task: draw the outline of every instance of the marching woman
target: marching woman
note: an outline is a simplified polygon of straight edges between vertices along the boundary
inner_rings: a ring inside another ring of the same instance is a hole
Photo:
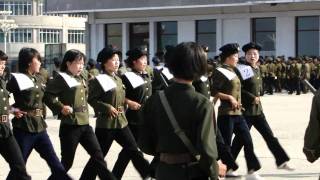
[[[44,99],[47,105],[52,111],[54,115],[58,115],[58,117],[61,121],[59,135],[60,136],[62,163],[66,169],[68,171],[72,166],[76,150],[79,143],[83,146],[91,157],[90,160],[94,165],[93,169],[98,175],[103,180],[115,179],[108,169],[99,144],[91,126],[89,124],[89,116],[87,100],[88,90],[87,81],[87,77],[83,72],[85,58],[84,54],[77,50],[70,50],[65,53],[61,66],[59,75],[49,82],[46,90]],[[81,177],[80,179],[86,179]]]
[[[230,147],[233,133],[238,136],[243,140],[246,163],[247,163],[248,172],[247,179],[252,179],[259,180],[262,178],[255,172],[261,168],[260,164],[254,152],[252,140],[249,130],[245,120],[242,115],[241,92],[241,83],[234,70],[237,64],[239,56],[238,54],[239,50],[239,45],[236,43],[230,43],[232,44],[227,44],[221,47],[219,50],[222,51],[220,55],[222,66],[214,71],[212,82],[211,91],[213,96],[220,99],[221,103],[219,107],[218,112],[217,124],[223,138],[225,142]],[[228,166],[228,174],[232,174],[236,170]]]
[[[135,48],[137,49],[129,50],[126,54],[128,57],[126,61],[127,65],[132,69],[132,72],[126,72],[122,77],[123,84],[124,84],[126,89],[125,92],[125,101],[128,106],[128,108],[126,112],[126,116],[128,121],[128,125],[136,141],[138,139],[139,133],[138,129],[140,129],[141,121],[141,108],[149,97],[151,96],[152,92],[151,79],[150,75],[146,72],[147,62],[147,51],[141,49]],[[130,159],[130,155],[129,155],[124,148],[120,153],[118,158],[112,171],[119,180],[122,176]]]
[[[7,84],[7,89],[13,94],[15,102],[13,105],[13,111],[15,116],[12,121],[14,135],[20,147],[25,163],[26,163],[29,156],[33,149],[37,151],[43,159],[45,159],[51,170],[52,175],[48,178],[57,180],[64,179],[72,179],[66,174],[66,170],[60,162],[55,152],[46,130],[47,126],[43,114],[43,99],[45,87],[45,80],[38,74],[40,69],[41,63],[40,53],[36,50],[32,48],[24,48],[20,50],[18,58],[19,72],[21,73],[13,73],[12,77]]]
[[[4,52],[0,50],[0,99],[4,99],[4,101],[0,101],[0,114],[1,112],[0,121],[0,153],[3,157],[8,163],[10,167],[10,171],[7,180],[19,180],[17,179],[25,180],[29,180],[32,178],[27,174],[24,160],[19,147],[13,135],[10,127],[9,116],[9,111],[10,107],[9,102],[9,93],[6,89],[6,82],[4,74],[8,57]]]
[[[128,123],[124,112],[125,102],[125,89],[123,84],[121,78],[116,75],[116,73],[119,67],[119,57],[121,52],[111,46],[103,49],[99,52],[97,60],[101,64],[104,74],[98,76],[89,82],[89,92],[88,103],[94,108],[97,115],[96,129],[95,132],[104,156],[107,154],[114,139],[123,147],[123,151],[129,156],[137,170],[143,178],[147,177],[149,172],[149,164],[138,149],[137,144],[128,126]],[[82,176],[88,180],[95,179],[96,174],[89,170],[95,165],[90,161],[86,166]]]

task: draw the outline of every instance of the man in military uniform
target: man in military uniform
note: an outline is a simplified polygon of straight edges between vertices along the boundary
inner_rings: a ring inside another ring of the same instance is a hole
[[[0,153],[3,157],[8,163],[10,167],[10,171],[7,180],[19,180],[17,179],[26,180],[31,180],[31,177],[27,174],[24,160],[20,150],[20,148],[16,141],[10,128],[9,115],[10,106],[9,103],[9,93],[6,89],[6,82],[4,78],[4,71],[8,57],[4,52],[0,50],[0,99],[5,99],[5,101],[0,101]]]
[[[289,160],[288,156],[278,141],[278,139],[274,136],[272,131],[266,119],[262,109],[262,105],[260,100],[259,91],[261,84],[261,76],[257,63],[259,55],[259,51],[261,50],[261,46],[251,42],[243,46],[242,50],[245,52],[245,56],[247,64],[252,69],[253,73],[253,77],[245,77],[248,79],[244,79],[240,76],[242,80],[242,86],[241,93],[242,97],[241,101],[244,108],[243,113],[249,129],[254,126],[263,137],[268,147],[274,156],[276,160],[276,164],[279,169],[294,170],[286,164]],[[232,152],[234,157],[237,157],[243,145],[243,141],[237,134],[232,143]]]
[[[89,59],[87,66],[88,76],[89,79],[93,79],[95,76],[99,75],[99,71],[96,67],[96,61],[92,59]]]
[[[266,63],[267,73],[267,78],[266,76],[267,84],[266,82],[267,86],[266,89],[268,94],[272,95],[274,90],[276,76],[275,73],[275,63],[274,65],[272,57],[267,57],[266,59],[267,65]]]

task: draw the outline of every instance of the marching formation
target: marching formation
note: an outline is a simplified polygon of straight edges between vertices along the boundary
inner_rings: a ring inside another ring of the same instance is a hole
[[[286,62],[281,56],[273,61],[269,56],[263,62],[259,54],[261,46],[251,42],[241,47],[246,56],[239,61],[240,46],[235,42],[220,47],[219,64],[213,64],[207,57],[208,49],[193,42],[184,42],[174,46],[167,46],[165,51],[158,52],[152,60],[154,67],[149,66],[147,49],[136,48],[126,52],[127,59],[122,63],[122,52],[111,44],[100,51],[96,60],[89,60],[85,70],[86,56],[78,50],[67,50],[62,61],[54,59],[55,69],[50,77],[41,66],[42,61],[39,52],[32,48],[21,48],[18,60],[19,72],[9,74],[5,70],[8,56],[0,50],[0,95],[3,100],[0,104],[0,152],[11,168],[7,180],[30,180],[26,167],[26,163],[33,148],[46,161],[51,171],[50,177],[43,179],[58,180],[74,179],[67,174],[74,163],[77,147],[80,143],[90,156],[80,178],[82,180],[93,180],[97,177],[104,180],[112,180],[121,179],[130,160],[143,179],[176,180],[215,180],[221,177],[240,178],[236,171],[239,167],[236,160],[243,146],[247,167],[246,179],[251,180],[264,179],[256,172],[262,167],[255,153],[250,131],[253,126],[262,136],[274,157],[277,169],[294,170],[289,164],[290,158],[273,133],[264,114],[260,97],[266,92],[270,94],[286,89],[290,95],[295,91],[299,94],[308,90],[301,82],[305,78],[317,89],[320,85],[320,65],[316,58],[292,58]],[[314,162],[320,155],[318,96],[316,93],[312,108],[310,123],[306,132],[304,151],[309,161]],[[46,130],[46,105],[60,121],[59,133],[61,153],[61,161],[57,156]],[[109,151],[114,140],[123,147],[112,170],[108,169],[105,157]],[[97,125],[94,130],[89,124],[89,104],[94,110]],[[143,153],[155,156],[151,163],[145,159]],[[217,100],[221,101],[217,112],[213,111]],[[9,116],[11,112],[14,116],[11,130]],[[9,104],[10,93],[14,99],[14,104]],[[101,70],[96,69],[97,62]]]

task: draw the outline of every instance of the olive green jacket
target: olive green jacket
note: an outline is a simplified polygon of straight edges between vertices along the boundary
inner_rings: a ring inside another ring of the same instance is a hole
[[[13,75],[7,84],[7,90],[13,94],[15,102],[12,106],[15,108],[19,108],[22,111],[28,112],[32,111],[36,109],[43,109],[44,105],[43,103],[43,99],[45,88],[45,81],[42,76],[38,74],[34,75],[24,74],[27,76],[33,81],[34,87],[24,90],[20,91],[17,81]],[[28,113],[22,117],[18,118],[14,117],[12,120],[12,124],[14,128],[18,128],[28,132],[36,133],[41,132],[45,130],[47,126],[43,116],[35,116]]]
[[[4,99],[1,101],[0,102],[0,116],[5,115],[7,115],[7,122],[0,122],[0,138],[7,138],[11,136],[12,134],[12,132],[10,128],[9,114],[9,110],[10,106],[9,103],[9,93],[6,88],[6,83],[4,79],[4,77],[0,77],[0,99]]]
[[[117,87],[106,92],[105,93],[99,81],[96,78],[89,81],[89,91],[88,102],[94,109],[97,117],[96,128],[100,128],[117,129],[126,127],[128,123],[125,114],[125,88],[122,82],[121,78],[115,75],[113,76],[107,75],[116,83]],[[117,108],[120,112],[117,117],[114,118],[109,115],[111,107]]]
[[[312,105],[311,109],[309,122],[305,132],[304,141],[304,150],[310,152],[312,155],[312,162],[320,157],[320,91],[317,91],[312,101]]]
[[[254,73],[254,76],[248,79],[244,80],[241,81],[241,91],[242,101],[241,101],[244,108],[243,114],[246,116],[254,116],[261,115],[262,113],[262,106],[260,101],[259,104],[254,104],[254,102],[255,98],[260,96],[260,91],[262,87],[262,79],[259,68],[254,68],[250,66],[252,69]]]
[[[174,83],[164,90],[164,91],[178,124],[198,151],[201,156],[199,163],[202,171],[213,179],[217,179],[217,167],[216,160],[218,156],[216,144],[216,139],[213,122],[213,107],[209,100],[201,94],[196,92],[194,86],[186,84]],[[190,153],[188,149],[176,134],[160,101],[159,93],[156,93],[148,100],[143,110],[143,122],[141,132],[138,142],[139,146],[143,152],[153,155],[160,153]]]
[[[87,82],[88,78],[86,73],[82,73],[78,76],[72,76],[71,73],[67,72],[71,77],[75,78],[79,85],[71,88],[70,89],[66,82],[61,75],[59,75],[48,83],[45,93],[44,100],[47,106],[50,108],[54,115],[58,115],[58,117],[61,121],[61,124],[74,125],[85,125],[89,124],[89,118],[87,98],[88,96],[88,89]],[[64,115],[60,112],[65,104],[73,108],[73,112],[68,115]],[[83,110],[77,110],[81,108]]]
[[[240,80],[237,75],[231,80],[230,80],[218,70],[217,69],[214,73],[212,80],[211,91],[212,96],[214,96],[219,92],[233,96],[238,102],[241,102],[241,84]],[[232,110],[232,105],[229,100],[224,100],[220,99],[221,103],[218,109],[218,116],[225,115],[242,115],[241,109]],[[225,64],[220,67],[224,68],[234,73],[235,73],[234,69],[233,68]]]

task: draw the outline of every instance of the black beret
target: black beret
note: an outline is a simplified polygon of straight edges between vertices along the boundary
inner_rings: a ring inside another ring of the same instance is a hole
[[[127,51],[126,55],[128,56],[128,60],[129,59],[135,60],[138,59],[144,55],[148,55],[147,49],[145,48],[134,48],[134,49]]]
[[[238,43],[231,43],[227,44],[221,47],[219,50],[222,51],[221,54],[222,55],[227,56],[231,56],[229,55],[235,54],[239,52],[240,48]]]
[[[253,42],[251,42],[249,43],[244,45],[242,48],[243,51],[246,52],[251,49],[255,49],[259,51],[263,48],[260,46],[260,45]]]
[[[109,59],[115,54],[121,55],[121,51],[119,50],[115,47],[111,45],[109,45],[109,46],[102,49],[98,54],[97,58],[97,62],[103,63],[105,60]]]

